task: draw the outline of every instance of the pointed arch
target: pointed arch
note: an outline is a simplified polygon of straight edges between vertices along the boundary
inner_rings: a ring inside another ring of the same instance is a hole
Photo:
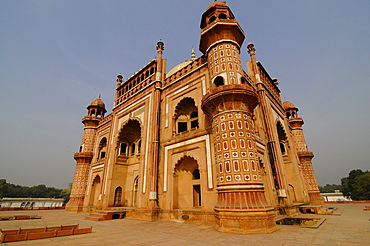
[[[94,178],[92,184],[91,189],[89,202],[89,206],[97,206],[99,200],[99,196],[101,184],[101,179],[98,173]]]
[[[175,131],[176,133],[180,133],[185,132],[196,129],[199,127],[198,114],[198,108],[195,103],[194,99],[190,97],[185,97],[178,103],[175,109],[175,111],[174,118],[176,123],[175,126],[176,130]]]
[[[183,171],[194,172],[194,170],[199,169],[199,167],[198,163],[196,159],[190,156],[184,155],[183,157],[178,160],[176,165],[175,166],[175,171]]]
[[[279,121],[277,121],[276,125],[278,136],[280,149],[282,154],[284,155],[287,154],[286,142],[287,140],[287,135],[283,126],[281,122]]]
[[[174,174],[173,203],[174,209],[185,209],[196,208],[201,206],[201,174],[199,170],[199,166],[197,161],[192,157],[184,155],[183,157],[179,159],[174,168]]]
[[[217,76],[214,80],[213,82],[216,86],[217,87],[221,86],[225,84],[224,79],[222,76]]]
[[[121,203],[122,197],[122,187],[118,186],[119,187],[116,187],[115,191],[114,202],[114,206],[122,206],[122,201]]]
[[[138,191],[139,180],[139,176],[136,176],[135,180],[134,178],[133,187],[133,191],[132,206],[135,207],[136,207],[137,203]]]
[[[106,157],[107,147],[107,139],[108,138],[104,137],[100,140],[99,145],[99,149],[98,147],[99,152],[98,155],[98,159],[102,159]]]
[[[142,129],[142,125],[140,119],[136,118],[131,118],[125,122],[121,128],[117,137],[117,143],[118,153],[119,155],[132,156],[140,154],[141,148]]]

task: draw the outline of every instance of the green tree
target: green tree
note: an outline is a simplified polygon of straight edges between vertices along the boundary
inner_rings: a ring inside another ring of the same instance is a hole
[[[64,199],[64,203],[66,204],[69,200],[70,199],[70,195],[72,187],[72,183],[69,183],[69,189],[65,189],[61,190],[60,195],[60,197]]]
[[[355,183],[353,185],[353,193],[351,197],[354,197],[351,199],[356,200],[370,200],[370,171],[369,173],[368,171],[363,174],[359,176],[355,179]]]
[[[0,179],[0,199],[4,197],[7,192],[7,184],[5,179]]]
[[[334,190],[338,190],[342,191],[342,185],[332,184],[327,184],[324,186],[319,186],[319,189],[321,193],[333,193],[336,191]]]
[[[349,197],[353,200],[370,200],[370,172],[368,171],[363,172],[361,169],[358,169],[350,171],[349,176],[341,179],[343,189],[342,191],[344,196]]]
[[[23,198],[60,198],[62,189],[58,189],[53,187],[47,187],[43,184],[31,187],[22,186],[13,184],[6,183],[6,179],[0,179],[0,198],[4,197]]]
[[[11,184],[8,183],[7,186],[7,191],[4,195],[4,197],[12,197],[16,198],[27,197],[29,196],[26,196],[27,192],[26,188],[29,188],[23,186]]]

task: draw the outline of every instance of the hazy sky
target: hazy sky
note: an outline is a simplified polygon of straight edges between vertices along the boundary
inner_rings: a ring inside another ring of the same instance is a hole
[[[109,114],[112,108],[117,74],[122,73],[126,79],[156,56],[156,41],[163,39],[165,46],[164,56],[168,61],[167,71],[179,63],[190,58],[192,46],[196,49],[196,57],[202,55],[198,50],[200,30],[199,26],[201,15],[213,0],[143,0],[139,1],[53,0],[24,1],[0,0],[0,178],[5,178],[7,182],[29,186],[43,184],[65,189],[73,179],[75,164],[73,154],[78,151],[83,131],[81,120],[87,113],[86,107],[101,93]],[[309,149],[315,153],[313,164],[319,184],[337,183],[353,169],[370,170],[370,161],[367,155],[370,150],[370,74],[370,1],[342,0],[279,1],[267,0],[226,1],[246,34],[241,56],[245,70],[245,61],[249,59],[245,44],[251,42],[255,43],[257,60],[261,62],[273,78],[278,78],[282,96],[299,107],[299,116],[305,120],[304,130]]]

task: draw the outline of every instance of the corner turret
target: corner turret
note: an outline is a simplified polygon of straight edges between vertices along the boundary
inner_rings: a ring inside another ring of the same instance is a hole
[[[304,123],[303,119],[298,117],[298,109],[292,102],[285,101],[283,104],[287,120],[291,128],[293,139],[294,140],[301,168],[305,184],[307,188],[311,206],[312,205],[325,205],[321,197],[314,171],[312,163],[312,160],[314,156],[314,153],[308,150],[308,149],[304,135],[302,126]]]
[[[66,206],[66,211],[75,212],[82,212],[83,210],[84,201],[90,167],[93,156],[94,147],[95,143],[96,130],[99,123],[103,118],[106,111],[104,102],[101,100],[100,95],[97,99],[93,100],[87,108],[88,111],[86,116],[81,120],[84,125],[84,132],[79,150],[80,151],[74,154],[74,158],[76,161],[76,168],[71,192],[70,199]]]

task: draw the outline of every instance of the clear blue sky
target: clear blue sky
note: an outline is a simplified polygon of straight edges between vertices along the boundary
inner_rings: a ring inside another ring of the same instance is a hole
[[[25,1],[1,0],[0,5],[0,176],[10,183],[31,186],[41,184],[65,189],[73,179],[75,165],[73,154],[78,151],[83,132],[82,117],[86,115],[86,107],[101,93],[109,114],[113,105],[116,75],[122,73],[126,79],[156,56],[155,43],[161,38],[165,43],[164,57],[168,60],[167,72],[178,63],[190,58],[191,48],[195,47],[197,57],[201,55],[198,50],[200,17],[212,0],[155,0],[128,1],[67,0],[61,1],[51,0]],[[283,97],[292,102],[300,109],[299,114],[305,121],[304,129],[309,149],[315,153],[313,163],[319,184],[337,183],[353,169],[370,169],[368,153],[370,149],[370,81],[369,77],[370,59],[370,1],[366,0],[323,0],[298,1],[294,0],[272,1],[247,0],[243,1],[229,0],[227,2],[247,36],[242,51],[243,65],[248,58],[245,45],[252,41],[255,45],[257,58],[272,76],[278,78]]]

